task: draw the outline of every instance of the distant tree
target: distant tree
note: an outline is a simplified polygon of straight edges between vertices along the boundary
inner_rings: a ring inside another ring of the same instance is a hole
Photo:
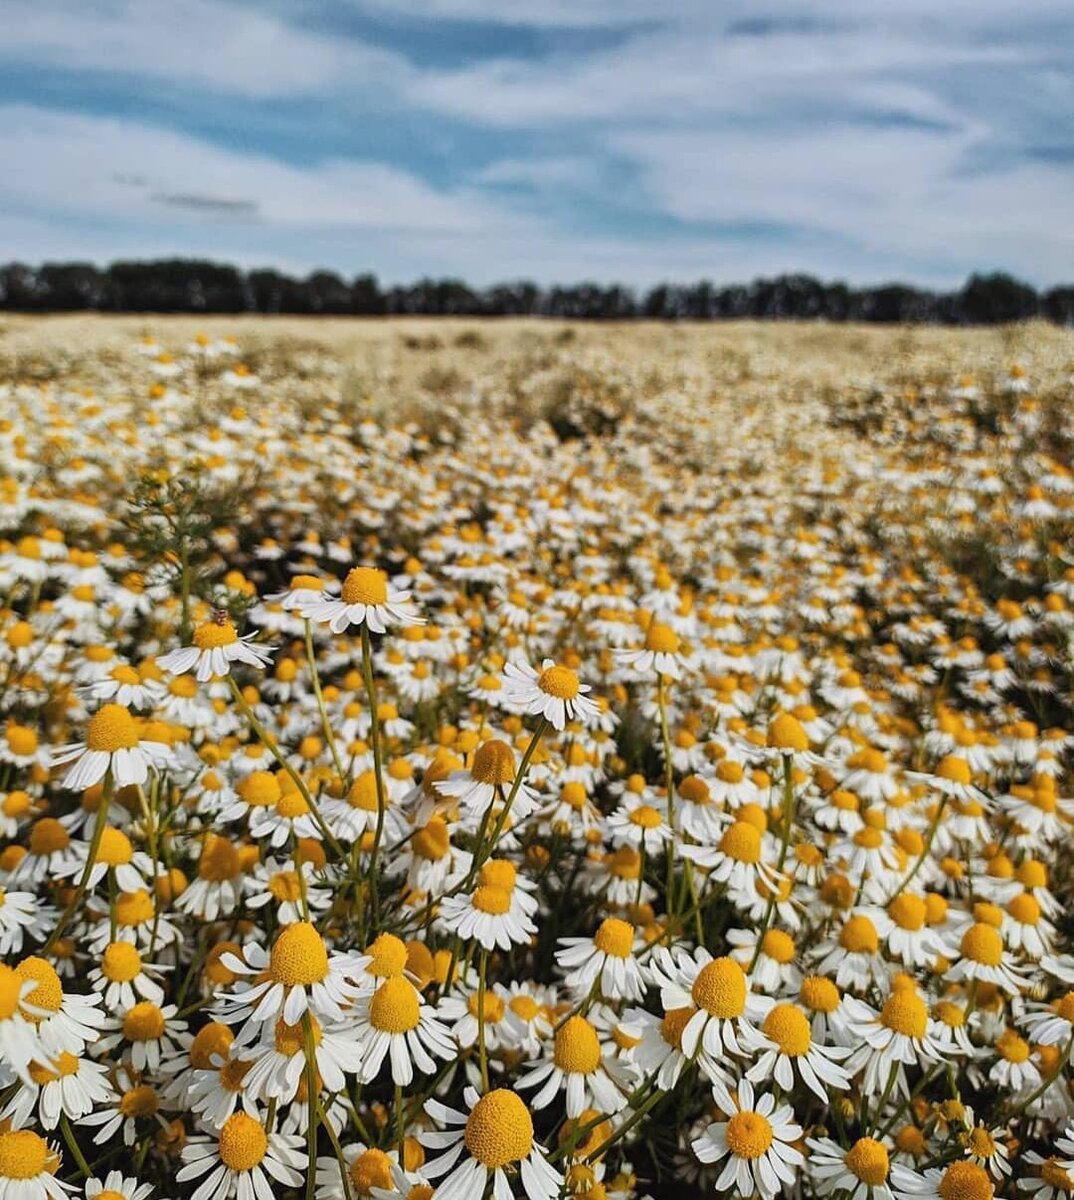
[[[351,312],[362,316],[382,315],[387,312],[387,301],[379,286],[375,275],[363,274],[355,277],[350,290]]]
[[[994,273],[989,275],[973,275],[962,290],[960,298],[960,307],[963,320],[971,324],[995,324],[1023,320],[1036,315],[1039,309],[1039,303],[1036,291],[1030,286],[1005,273]]]
[[[1041,299],[1041,313],[1053,322],[1068,327],[1074,327],[1074,287],[1058,287],[1050,290]]]
[[[352,294],[350,288],[337,274],[326,271],[315,271],[305,281],[308,309],[313,314],[345,314],[351,311]]]

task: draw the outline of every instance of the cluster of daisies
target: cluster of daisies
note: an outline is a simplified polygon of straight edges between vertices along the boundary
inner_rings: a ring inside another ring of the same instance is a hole
[[[978,374],[850,381],[833,401],[828,380],[780,406],[777,379],[735,377],[716,398],[706,354],[674,361],[662,378],[570,344],[514,369],[518,394],[568,391],[572,425],[471,419],[461,400],[437,433],[357,412],[331,362],[306,361],[293,373],[242,366],[235,343],[204,338],[167,354],[157,344],[83,363],[67,385],[0,387],[0,1096],[0,1200],[266,1200],[287,1194],[317,1200],[637,1199],[670,1194],[894,1200],[1071,1200],[1074,1195],[1074,955],[1070,941],[1074,644],[1074,489],[1069,434],[1054,413],[1071,399],[1067,364],[978,366]],[[197,513],[173,520],[187,492],[155,511],[161,540],[151,555],[132,480],[197,481]],[[474,385],[489,414],[507,410],[500,379]]]

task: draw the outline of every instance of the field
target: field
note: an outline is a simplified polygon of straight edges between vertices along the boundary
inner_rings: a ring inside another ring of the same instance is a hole
[[[844,1200],[1062,1200],[1074,1190],[1074,973],[1069,765],[1074,744],[1074,334],[1042,323],[988,331],[783,324],[667,325],[517,321],[78,317],[0,319],[0,705],[0,1200],[157,1197],[472,1200],[795,1194]]]

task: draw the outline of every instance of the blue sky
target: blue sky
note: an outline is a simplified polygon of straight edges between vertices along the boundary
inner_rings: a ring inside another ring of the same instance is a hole
[[[1074,11],[1068,0],[811,0],[212,0],[0,0],[5,31],[0,46],[0,257],[27,260],[192,254],[301,272],[327,265],[347,275],[371,269],[390,282],[450,273],[478,283],[523,277],[552,281],[740,280],[789,269],[871,283],[896,278],[947,287],[979,269],[1008,269],[1041,285],[1074,280]]]

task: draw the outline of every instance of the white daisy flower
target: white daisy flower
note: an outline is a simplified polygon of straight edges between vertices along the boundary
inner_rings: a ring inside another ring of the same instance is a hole
[[[52,766],[72,763],[60,786],[70,790],[81,791],[101,781],[110,771],[116,788],[145,783],[150,769],[159,769],[167,764],[172,756],[171,748],[163,743],[140,739],[137,726],[128,709],[118,704],[109,703],[102,706],[88,722],[85,741],[62,746],[52,756]]]
[[[806,1159],[806,1169],[820,1194],[846,1193],[846,1200],[894,1200],[888,1182],[891,1168],[888,1148],[880,1141],[868,1136],[857,1139],[850,1148],[844,1148],[829,1138],[808,1138],[806,1143],[810,1152]]]
[[[261,669],[271,662],[273,650],[253,643],[256,633],[240,637],[225,610],[220,610],[212,619],[197,626],[193,632],[193,645],[176,649],[157,659],[157,666],[173,675],[180,675],[194,670],[198,682],[206,683],[214,677],[228,676],[233,663],[242,663]]]
[[[332,587],[325,586],[321,598],[297,605],[300,616],[320,624],[327,624],[333,633],[341,633],[349,627],[366,625],[371,632],[384,633],[389,624],[412,625],[425,623],[410,602],[410,592],[397,589],[390,585],[387,574],[377,568],[353,567],[344,579],[338,599]]]
[[[431,1180],[443,1179],[437,1186],[437,1192],[450,1200],[482,1200],[491,1179],[496,1200],[506,1200],[513,1191],[510,1180],[517,1180],[527,1200],[556,1200],[563,1185],[563,1177],[549,1164],[545,1150],[534,1141],[532,1116],[516,1093],[506,1088],[496,1089],[481,1097],[472,1087],[463,1093],[470,1114],[450,1108],[435,1100],[426,1101],[425,1110],[433,1120],[450,1128],[440,1132],[427,1132],[419,1135],[420,1142],[428,1148],[445,1152],[423,1164],[423,1174]]]
[[[207,1176],[193,1193],[192,1200],[222,1200],[236,1194],[243,1200],[273,1200],[274,1190],[270,1178],[285,1187],[298,1187],[303,1181],[308,1158],[301,1148],[302,1140],[300,1136],[267,1132],[259,1120],[243,1111],[229,1117],[216,1137],[192,1137],[182,1151],[183,1164],[175,1176],[177,1183]]]
[[[26,1129],[13,1129],[0,1133],[0,1200],[68,1200],[77,1188],[56,1178],[62,1161],[59,1150],[33,1131]]]
[[[567,987],[581,996],[589,993],[595,982],[599,979],[600,995],[609,1000],[640,1000],[645,994],[646,986],[641,967],[634,955],[636,932],[632,925],[620,918],[610,917],[604,920],[591,938],[579,937],[561,938],[556,953],[557,964],[567,972],[564,982]]]
[[[437,1020],[431,1007],[422,1002],[421,992],[402,974],[386,978],[371,995],[365,997],[357,1004],[353,1021],[348,1023],[348,1030],[361,1043],[363,1058],[359,1079],[368,1084],[378,1077],[386,1057],[390,1057],[392,1079],[395,1084],[405,1086],[413,1081],[415,1065],[425,1075],[436,1071],[434,1056],[447,1060],[454,1059],[459,1051],[446,1028]]]
[[[713,1081],[713,1093],[717,1106],[729,1119],[710,1124],[702,1135],[691,1144],[694,1152],[703,1163],[718,1163],[727,1157],[727,1161],[714,1186],[719,1194],[734,1188],[742,1196],[757,1194],[764,1200],[772,1200],[784,1187],[795,1183],[797,1170],[803,1162],[803,1155],[791,1144],[801,1136],[801,1127],[794,1122],[794,1112],[790,1105],[776,1106],[772,1095],[765,1094],[755,1101],[752,1085],[745,1078],[738,1085],[734,1096],[722,1082]]]
[[[539,672],[525,661],[509,662],[504,666],[504,690],[507,700],[520,706],[525,713],[542,715],[557,731],[563,731],[568,720],[588,723],[600,716],[600,708],[586,695],[591,689],[590,685],[581,683],[575,671],[568,667],[556,664],[552,658],[544,658]]]

